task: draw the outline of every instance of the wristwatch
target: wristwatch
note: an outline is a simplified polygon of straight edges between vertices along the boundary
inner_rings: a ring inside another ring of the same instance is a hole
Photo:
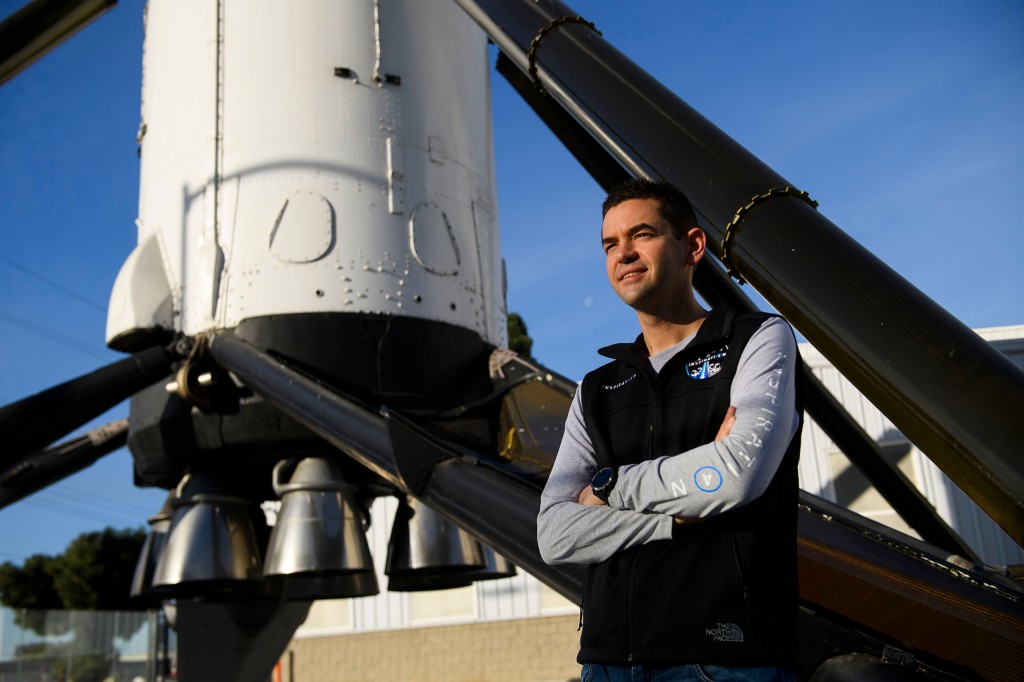
[[[613,468],[603,468],[594,475],[591,485],[594,495],[607,504],[609,495],[615,486],[617,479],[617,469]]]

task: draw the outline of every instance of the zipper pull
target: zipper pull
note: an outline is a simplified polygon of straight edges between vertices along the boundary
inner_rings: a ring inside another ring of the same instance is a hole
[[[581,598],[580,609],[579,623],[578,625],[577,632],[581,631],[583,626],[583,601]]]
[[[654,425],[652,422],[649,427],[648,441],[647,446],[647,455],[646,459],[649,460],[653,458],[654,432]]]

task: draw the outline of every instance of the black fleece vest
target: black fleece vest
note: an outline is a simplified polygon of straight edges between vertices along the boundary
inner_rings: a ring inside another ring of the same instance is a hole
[[[796,544],[798,431],[766,493],[748,504],[700,522],[676,526],[671,540],[653,542],[619,552],[606,561],[589,567],[585,578],[580,663],[679,665],[691,663],[746,666],[776,665],[794,667],[796,654],[797,585]],[[581,385],[584,419],[600,467],[620,465],[680,453],[713,440],[729,406],[730,388],[741,353],[751,336],[769,316],[761,313],[738,315],[724,308],[714,308],[693,341],[656,374],[651,367],[641,337],[632,344],[621,344],[600,350],[614,361],[588,374]],[[688,485],[689,494],[706,494],[726,472],[700,472]]]

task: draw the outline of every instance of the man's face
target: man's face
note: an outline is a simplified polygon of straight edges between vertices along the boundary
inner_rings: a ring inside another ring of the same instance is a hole
[[[631,199],[618,204],[607,212],[602,225],[602,243],[606,256],[606,269],[609,280],[616,293],[625,303],[638,311],[652,314],[667,311],[677,297],[691,294],[690,266],[695,265],[697,260],[692,243],[694,232],[704,235],[699,228],[694,228],[680,238],[674,236],[670,224],[660,215],[657,199]]]

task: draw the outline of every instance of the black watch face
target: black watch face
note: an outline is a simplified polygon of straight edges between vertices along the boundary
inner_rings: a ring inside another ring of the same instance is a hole
[[[610,482],[614,472],[609,468],[599,470],[592,480],[592,488],[595,490],[599,490],[605,488]]]

